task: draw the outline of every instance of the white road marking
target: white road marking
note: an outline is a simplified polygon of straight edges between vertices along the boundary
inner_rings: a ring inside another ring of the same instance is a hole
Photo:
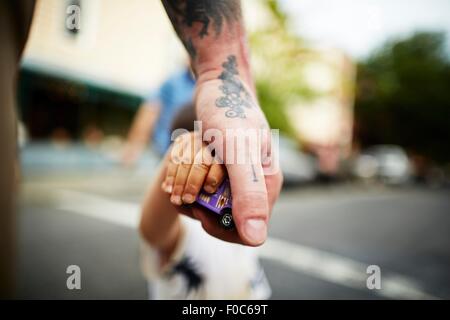
[[[84,215],[131,228],[137,228],[140,212],[140,206],[136,204],[113,200],[108,198],[76,191],[66,190],[59,190],[54,193],[55,208],[61,210],[68,211]]]
[[[355,289],[368,290],[366,286],[366,280],[369,275],[365,273],[368,265],[339,255],[278,239],[273,238],[269,238],[260,250],[260,256],[283,264],[294,270],[299,271],[310,276]],[[385,298],[398,299],[436,299],[438,298],[424,292],[414,281],[401,275],[396,274],[387,271],[381,268],[381,284],[382,288],[380,290],[374,289],[372,293],[377,294]]]
[[[339,255],[279,239],[269,238],[259,250],[259,254],[263,258],[275,261],[303,274],[336,284],[360,290],[367,290],[366,283],[367,278],[366,269],[368,265]],[[69,190],[59,190],[54,193],[55,207],[58,209],[84,215],[130,228],[137,228],[140,212],[140,205],[110,199],[105,197]],[[419,285],[413,280],[398,274],[393,273],[381,268],[381,278],[382,288],[371,290],[371,292],[385,298],[398,299],[439,299],[423,291]]]

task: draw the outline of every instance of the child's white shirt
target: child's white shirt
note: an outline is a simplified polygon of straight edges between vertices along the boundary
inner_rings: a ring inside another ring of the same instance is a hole
[[[264,272],[260,264],[256,253],[257,249],[236,244],[225,242],[209,235],[202,228],[200,222],[181,215],[181,222],[182,230],[180,240],[169,262],[160,267],[159,254],[144,241],[142,241],[141,266],[144,275],[149,283],[150,299],[268,299],[272,293]]]

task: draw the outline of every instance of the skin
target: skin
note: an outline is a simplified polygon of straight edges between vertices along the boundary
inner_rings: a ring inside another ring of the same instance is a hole
[[[184,214],[201,221],[204,230],[213,230],[220,235],[220,238],[227,241],[240,243],[239,235],[236,230],[227,230],[220,228],[216,230],[218,223],[216,215],[206,212],[195,206],[180,206],[177,200],[173,199],[173,191],[176,187],[189,185],[196,190],[206,187],[212,181],[216,181],[217,185],[213,186],[211,190],[215,191],[226,175],[225,167],[211,161],[209,149],[205,143],[193,153],[192,144],[187,143],[193,141],[194,133],[189,133],[178,138],[173,144],[163,160],[157,174],[157,178],[153,182],[145,199],[139,227],[140,232],[147,243],[158,250],[161,267],[168,263],[180,240],[183,231],[179,216],[179,214]],[[181,166],[186,168],[189,173],[179,175]],[[183,164],[179,164],[179,159],[183,159]],[[168,183],[171,179],[175,183]],[[184,157],[187,153],[190,157]]]
[[[242,22],[240,0],[162,0],[164,6],[177,33],[190,55],[191,64],[197,79],[195,102],[197,119],[202,121],[203,129],[220,129],[224,134],[226,129],[255,129],[268,128],[267,121],[258,104],[249,65],[249,59],[245,31]],[[259,246],[267,239],[267,226],[272,208],[280,192],[283,177],[280,172],[264,177],[262,164],[257,162],[244,164],[225,164],[230,179],[233,201],[233,214],[237,232],[227,232],[212,222],[210,213],[193,209],[194,217],[201,220],[203,228],[212,235],[221,239],[252,246]],[[223,89],[226,87],[238,89],[240,103],[237,108],[218,106],[219,99],[227,98],[227,94]],[[263,139],[260,149],[265,150],[270,148],[269,141]],[[227,152],[224,142],[223,153]],[[240,149],[235,152],[245,152]],[[277,150],[271,150],[272,154]]]
[[[186,204],[193,204],[202,188],[207,192],[212,193],[216,191],[218,187],[222,182],[226,174],[225,166],[215,163],[207,146],[204,142],[200,149],[195,151],[193,147],[195,137],[194,133],[190,133],[181,136],[175,141],[169,156],[165,178],[161,185],[162,189],[167,193],[171,194],[170,200],[172,204],[179,206]],[[180,161],[176,161],[175,157]]]
[[[122,155],[122,164],[125,166],[130,166],[134,165],[141,155],[147,145],[160,111],[160,105],[157,103],[146,103],[141,105],[132,123]]]
[[[223,165],[214,164],[210,161],[194,163],[194,159],[208,154],[208,149],[204,143],[196,154],[187,159],[183,165],[175,163],[172,156],[176,153],[168,152],[162,163],[157,175],[157,179],[152,184],[144,202],[139,229],[144,239],[152,246],[158,249],[161,265],[167,263],[176,247],[182,232],[179,214],[182,213],[195,218],[203,213],[191,207],[180,207],[178,202],[173,199],[174,195],[171,191],[181,186],[190,185],[192,189],[189,191],[197,190],[197,192],[207,183],[212,180],[221,182],[225,175],[225,169]],[[191,133],[177,139],[174,143],[171,148],[173,150],[186,151],[188,147],[185,141],[193,138],[193,134]],[[176,180],[173,188],[168,189],[170,179]],[[180,173],[179,169],[183,167],[187,169],[188,174]]]
[[[181,227],[179,217],[179,210],[170,203],[170,195],[162,190],[160,186],[164,179],[166,174],[168,162],[168,158],[166,156],[158,172],[157,178],[153,182],[148,192],[143,205],[139,229],[142,236],[148,244],[157,249],[160,257],[161,264],[164,265],[169,259],[175,249],[181,234]]]

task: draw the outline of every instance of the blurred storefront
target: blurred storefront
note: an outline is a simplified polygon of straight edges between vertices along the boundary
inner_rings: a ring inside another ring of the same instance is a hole
[[[135,111],[144,98],[161,83],[164,78],[183,64],[185,54],[171,26],[160,1],[136,0],[38,0],[32,27],[22,64],[19,85],[20,116],[31,140],[50,139],[61,141],[82,140],[95,142],[106,136],[124,136]],[[338,169],[339,161],[348,157],[351,147],[353,119],[354,64],[345,54],[337,50],[312,48],[296,35],[291,34],[287,20],[272,1],[251,0],[243,2],[243,10],[252,48],[252,62],[261,105],[271,125],[299,141],[303,149],[318,155],[320,171],[333,175]],[[77,6],[79,10],[79,28],[69,28],[67,23],[74,13],[69,6]]]
[[[38,0],[32,27],[22,63],[19,84],[19,94],[21,118],[29,132],[31,139],[63,138],[77,139],[96,130],[109,134],[123,134],[127,128],[134,112],[143,98],[171,72],[181,64],[183,53],[160,1],[136,0],[129,1],[115,0]],[[79,10],[78,28],[70,28],[67,23],[74,13],[70,6],[76,6]]]

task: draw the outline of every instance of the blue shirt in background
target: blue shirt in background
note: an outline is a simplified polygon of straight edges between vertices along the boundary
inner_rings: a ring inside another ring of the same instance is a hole
[[[147,101],[150,102],[158,102],[160,105],[160,113],[155,125],[152,137],[153,137],[153,145],[157,152],[163,155],[167,150],[171,142],[171,126],[174,118],[179,110],[191,101],[192,103],[195,85],[195,81],[188,68],[183,71],[176,73],[166,80],[162,85]]]

